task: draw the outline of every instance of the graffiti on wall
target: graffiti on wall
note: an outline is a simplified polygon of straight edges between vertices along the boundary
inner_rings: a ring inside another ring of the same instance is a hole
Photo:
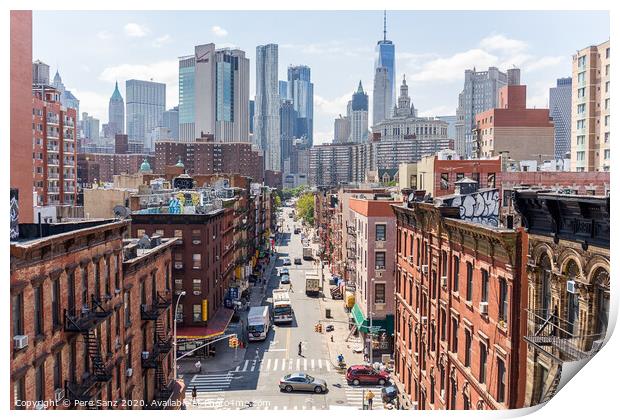
[[[19,217],[18,194],[18,190],[11,188],[10,191],[10,240],[14,240],[18,239],[19,235]]]
[[[499,227],[499,191],[495,189],[490,191],[478,192],[471,194],[451,197],[443,200],[446,205],[453,207],[458,207],[460,211],[460,219],[495,227]]]

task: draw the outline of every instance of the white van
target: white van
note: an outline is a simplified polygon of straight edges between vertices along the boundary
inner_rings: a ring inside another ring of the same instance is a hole
[[[264,341],[267,337],[271,323],[270,315],[268,306],[259,306],[257,307],[251,307],[248,313],[248,323],[247,332],[249,341]]]

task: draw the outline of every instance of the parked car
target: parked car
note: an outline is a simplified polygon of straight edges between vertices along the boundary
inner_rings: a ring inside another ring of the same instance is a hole
[[[383,403],[389,403],[396,399],[398,396],[398,391],[396,387],[392,385],[388,386],[381,389],[381,398]]]
[[[301,232],[301,228],[298,227],[294,229],[294,234],[299,234]]]
[[[298,257],[294,259],[294,263],[297,265],[301,265],[302,263],[302,259]]]
[[[282,267],[284,268],[280,268],[278,274],[280,276],[285,275],[289,275],[289,271],[288,268]]]
[[[316,378],[301,372],[286,375],[280,380],[279,385],[280,390],[287,392],[300,391],[310,391],[319,394],[327,391],[327,384],[325,380]]]
[[[289,266],[291,265],[291,261],[290,258],[286,257],[284,258],[283,259],[283,266]]]
[[[290,282],[290,278],[288,274],[283,274],[285,275],[282,275],[280,280],[281,284],[289,284]]]
[[[389,378],[389,373],[385,371],[376,370],[372,367],[367,365],[353,365],[348,368],[346,374],[346,379],[348,384],[358,385],[363,383],[368,384],[378,384],[382,386],[388,382]]]

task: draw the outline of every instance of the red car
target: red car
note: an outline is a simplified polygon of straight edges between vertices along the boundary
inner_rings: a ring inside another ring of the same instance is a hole
[[[346,379],[348,384],[358,385],[362,383],[385,385],[389,379],[389,373],[385,371],[378,371],[367,365],[353,365],[348,368],[346,374]]]

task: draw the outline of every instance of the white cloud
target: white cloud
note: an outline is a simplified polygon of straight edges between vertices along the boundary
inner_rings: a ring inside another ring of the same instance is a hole
[[[463,78],[464,69],[469,69],[474,67],[483,68],[496,64],[498,58],[488,52],[481,49],[473,49],[468,51],[458,53],[446,58],[438,58],[427,62],[423,64],[421,70],[412,74],[411,80],[417,82],[437,81],[450,82],[457,81]]]
[[[145,25],[141,25],[137,23],[129,23],[124,26],[124,31],[127,36],[132,37],[142,37],[146,36],[149,32],[149,28]]]
[[[165,35],[159,37],[154,40],[152,44],[155,47],[160,47],[164,45],[169,44],[172,40],[171,36],[169,34],[165,34]]]
[[[314,95],[314,106],[318,109],[316,110],[325,114],[333,116],[334,118],[339,114],[345,115],[348,101],[352,99],[351,98],[353,91],[332,99],[328,99],[321,96],[317,94]]]
[[[557,56],[553,57],[548,55],[547,57],[543,57],[532,62],[527,65],[527,71],[533,71],[555,66],[560,64],[564,61],[566,61],[568,67],[570,56]]]
[[[439,105],[441,106],[434,107],[420,112],[419,115],[421,117],[431,117],[451,115],[455,115],[455,107],[452,107],[444,105]]]
[[[211,31],[215,36],[220,37],[224,37],[228,35],[228,31],[223,28],[219,26],[213,26],[211,29]]]
[[[330,42],[303,44],[280,44],[279,47],[283,49],[291,49],[304,54],[318,55],[335,54],[343,55],[351,57],[356,57],[365,54],[372,54],[373,50],[371,47],[358,47],[350,45],[342,41],[328,41]]]
[[[68,88],[80,102],[80,113],[85,112],[100,120],[100,125],[108,122],[108,109],[109,99],[113,91],[113,85],[108,95],[90,91],[82,91],[74,87]],[[81,120],[81,115],[79,117]]]
[[[112,33],[106,30],[102,30],[97,33],[97,37],[102,40],[105,40],[113,38],[113,37]]]
[[[123,64],[106,68],[100,74],[99,79],[113,84],[117,80],[121,83],[129,79],[150,80],[166,84],[166,107],[169,108],[178,104],[178,61],[174,60],[168,60],[147,64]]]
[[[497,34],[495,35],[491,35],[484,38],[480,41],[479,45],[482,49],[490,51],[496,51],[500,53],[506,53],[515,54],[525,50],[528,48],[528,44],[525,42],[520,40],[507,38],[507,37],[501,34]]]
[[[317,144],[317,145],[321,144],[330,143],[333,139],[333,131],[315,131],[313,134],[313,144]]]

